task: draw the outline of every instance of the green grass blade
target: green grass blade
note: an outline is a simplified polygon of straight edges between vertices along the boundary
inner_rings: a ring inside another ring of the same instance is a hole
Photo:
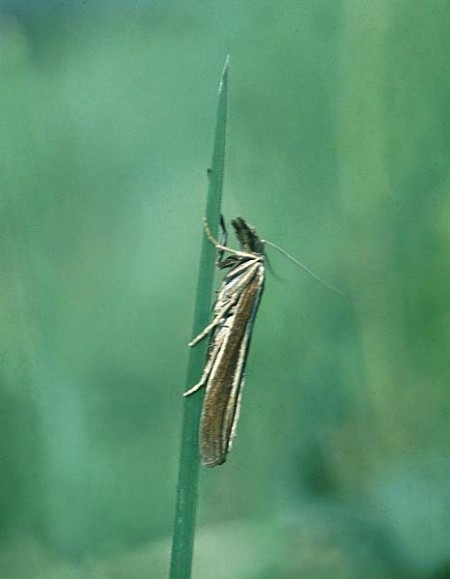
[[[197,493],[199,470],[199,445],[198,434],[203,394],[200,392],[186,399],[184,413],[174,529],[172,548],[170,579],[188,579],[191,575],[193,545],[195,528]],[[219,90],[212,159],[209,175],[209,182],[206,211],[206,217],[214,236],[217,236],[220,213],[222,185],[223,181],[226,131],[227,101],[228,56],[222,74]],[[203,235],[193,323],[193,338],[208,324],[210,316],[214,273],[215,248],[207,238]],[[190,354],[187,375],[186,390],[196,383],[201,375],[206,355],[207,339],[190,349]]]

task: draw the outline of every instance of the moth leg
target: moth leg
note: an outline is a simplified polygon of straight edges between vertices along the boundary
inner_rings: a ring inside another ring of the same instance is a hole
[[[206,218],[204,218],[204,224],[205,232],[208,238],[213,245],[219,250],[223,253],[224,252],[228,252],[236,256],[248,258],[254,258],[254,254],[248,252],[242,251],[238,251],[228,247],[218,242],[213,236]]]
[[[227,248],[226,244],[227,240],[227,234],[223,217],[221,214],[220,221],[220,225],[222,229],[223,233],[223,243],[221,243],[215,239],[212,233],[210,228],[206,217],[203,218],[205,232],[207,236],[210,241],[215,247],[219,247],[221,249],[226,250]]]
[[[220,242],[222,246],[227,246],[227,232],[224,218],[222,214],[220,214],[220,218],[219,225],[220,228],[222,233]],[[222,250],[218,250],[217,254],[216,263],[217,268],[221,268],[224,260],[223,257],[224,251]]]
[[[222,320],[224,316],[233,305],[235,304],[236,300],[231,298],[229,301],[222,309],[214,318],[211,323],[206,326],[203,331],[187,344],[191,347],[195,345],[200,341],[218,325]]]
[[[200,381],[191,388],[185,392],[183,394],[184,397],[187,397],[199,390],[201,388],[205,386],[208,376],[206,373],[206,367],[205,370]]]
[[[203,331],[194,338],[188,345],[190,347],[194,346],[210,333],[221,321],[223,316],[224,311],[222,310],[213,320],[212,322],[205,327]]]
[[[198,383],[197,383],[182,395],[186,397],[192,394],[201,388],[206,384],[208,378],[215,361],[217,354],[221,347],[223,342],[224,336],[220,338],[220,333],[215,342],[211,344],[204,370],[200,379]]]

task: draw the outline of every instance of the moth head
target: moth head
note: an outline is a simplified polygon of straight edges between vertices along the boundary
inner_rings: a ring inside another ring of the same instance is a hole
[[[259,254],[264,254],[264,243],[257,234],[255,229],[250,225],[241,217],[238,217],[230,222],[231,223],[235,231],[236,236],[240,244],[243,251]]]

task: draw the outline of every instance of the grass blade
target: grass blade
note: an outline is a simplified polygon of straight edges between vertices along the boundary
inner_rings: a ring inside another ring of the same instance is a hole
[[[186,397],[184,411],[174,530],[172,547],[170,579],[188,579],[191,575],[192,558],[196,515],[197,491],[199,472],[199,451],[198,434],[203,394]],[[206,218],[214,235],[217,236],[220,214],[224,164],[226,132],[228,67],[229,61],[227,56],[220,81],[212,159],[209,174],[209,182],[206,211]],[[195,305],[192,336],[197,335],[208,323],[211,311],[212,294],[214,273],[215,249],[206,236],[203,236]],[[201,374],[206,356],[207,340],[191,349],[188,366],[186,390],[196,382]]]

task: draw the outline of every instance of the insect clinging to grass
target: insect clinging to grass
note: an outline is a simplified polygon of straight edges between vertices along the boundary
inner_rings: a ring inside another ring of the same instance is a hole
[[[275,244],[261,239],[253,228],[242,217],[238,217],[231,222],[240,246],[239,250],[232,249],[214,239],[205,220],[205,233],[218,251],[216,267],[228,270],[223,280],[214,305],[212,320],[188,345],[193,346],[210,334],[210,340],[204,370],[198,383],[183,394],[187,397],[202,388],[206,387],[201,418],[200,433],[200,449],[203,466],[213,467],[224,463],[228,452],[231,448],[239,415],[244,378],[244,374],[253,327],[264,287],[265,273],[264,244],[272,246],[333,291],[340,293]],[[226,238],[226,231],[222,221],[222,227]]]

